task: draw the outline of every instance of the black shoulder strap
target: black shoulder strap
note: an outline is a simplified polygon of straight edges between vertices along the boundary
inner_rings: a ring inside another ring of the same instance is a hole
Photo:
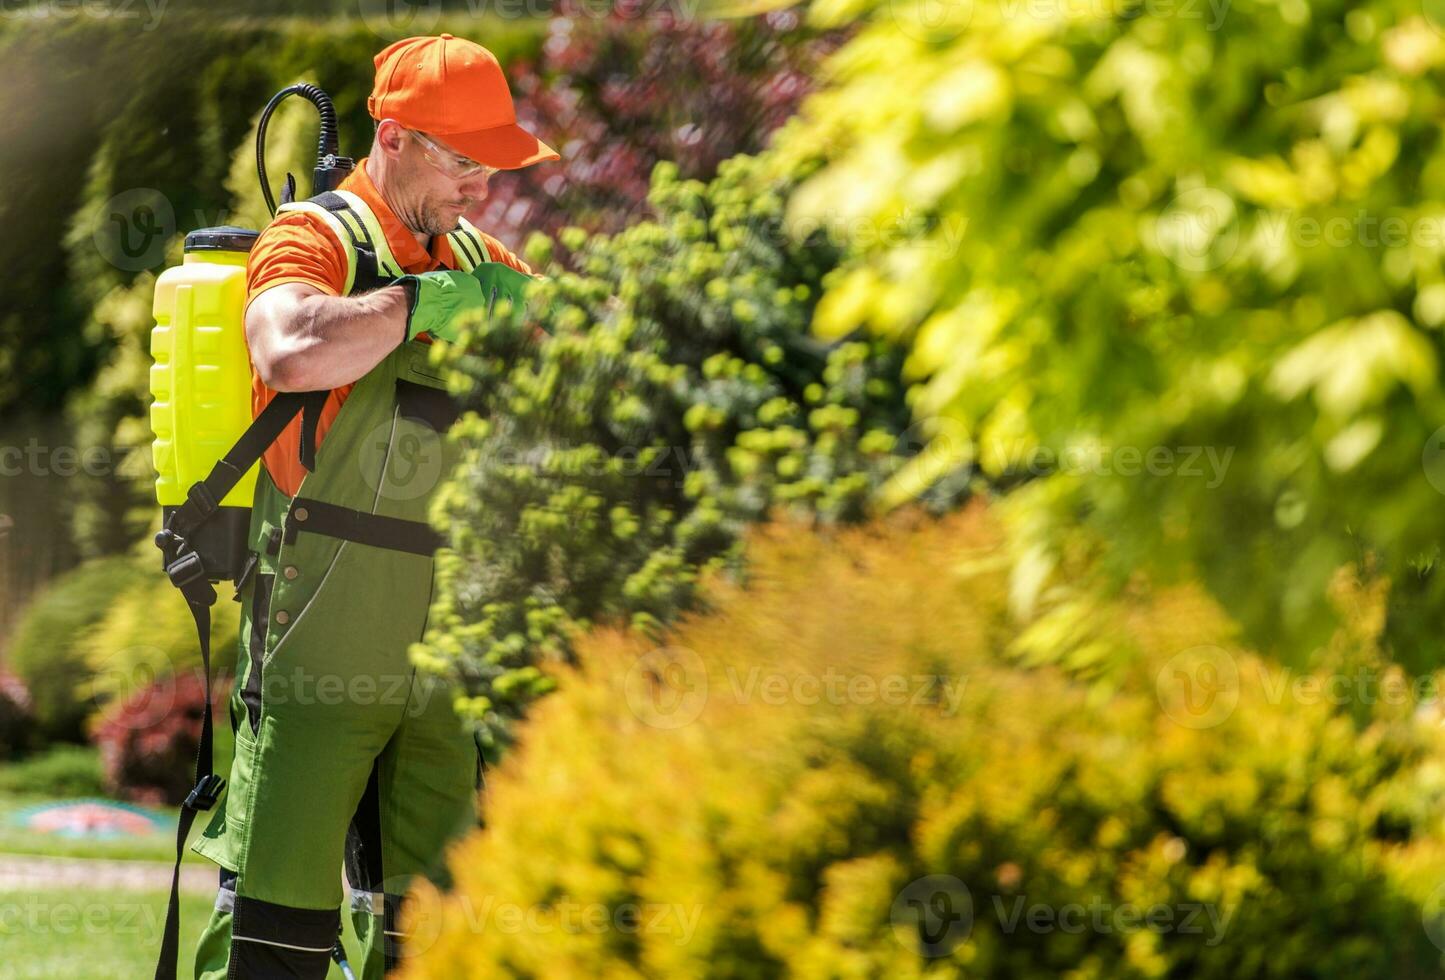
[[[353,293],[366,292],[388,284],[391,280],[380,275],[375,244],[364,222],[344,197],[333,191],[327,191],[308,199],[336,216],[347,230],[351,238],[351,243],[357,258],[357,266],[352,288]]]
[[[215,464],[206,478],[189,487],[186,502],[173,510],[163,530],[156,535],[155,542],[162,552],[165,571],[186,599],[197,630],[203,669],[205,705],[195,767],[195,786],[184,801],[177,824],[175,865],[155,980],[175,980],[179,947],[179,876],[186,842],[197,813],[213,808],[226,781],[214,773],[210,654],[210,610],[217,597],[199,553],[190,544],[187,538],[220,509],[220,503],[299,412],[303,419],[301,451],[303,465],[314,470],[315,425],[329,390],[311,392],[285,392],[276,394],[227,454]]]

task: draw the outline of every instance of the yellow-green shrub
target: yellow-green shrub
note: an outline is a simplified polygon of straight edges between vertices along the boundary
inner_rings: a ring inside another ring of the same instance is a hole
[[[98,622],[76,644],[90,671],[90,679],[80,691],[93,699],[94,706],[129,697],[159,680],[200,667],[200,654],[195,626],[184,598],[157,566],[154,574],[132,586],[113,601]],[[231,600],[227,583],[220,584],[218,601],[211,609],[212,671],[223,674],[234,669],[239,627],[239,606]]]
[[[531,714],[518,747],[489,781],[486,828],[452,853],[453,894],[413,893],[410,978],[476,976],[578,977],[927,976],[1051,977],[1424,976],[1439,970],[1439,953],[1422,924],[1422,906],[1445,870],[1438,835],[1445,806],[1440,729],[1418,716],[1414,699],[1304,697],[1286,673],[1229,644],[1235,627],[1191,591],[1135,595],[1097,613],[1141,652],[1122,689],[1106,697],[1051,667],[1029,671],[999,655],[1012,639],[998,533],[980,507],[938,523],[895,523],[828,535],[774,527],[754,536],[747,588],[712,582],[710,614],[683,621],[660,651],[622,632],[594,632],[579,647],[580,668]],[[924,954],[909,908],[910,884],[931,875],[952,876],[972,899],[971,929]],[[1358,628],[1335,644],[1337,662],[1377,670],[1378,595],[1363,594]],[[1198,663],[1236,672],[1237,682],[1214,685],[1227,713],[1182,701],[1176,672],[1207,680]],[[1169,911],[1174,925],[1151,928],[1114,918],[1121,908]],[[1034,929],[1021,917],[1036,905],[1076,927],[1076,905],[1087,927]],[[884,703],[892,677],[903,678],[906,704]],[[828,676],[842,675],[844,695],[829,697]],[[1101,929],[1089,909],[1108,909]]]

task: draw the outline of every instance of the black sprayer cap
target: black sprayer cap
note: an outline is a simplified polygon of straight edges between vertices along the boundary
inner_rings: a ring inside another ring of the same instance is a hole
[[[221,226],[199,229],[187,234],[184,243],[184,252],[211,251],[228,251],[249,252],[259,235],[258,231],[232,226]]]

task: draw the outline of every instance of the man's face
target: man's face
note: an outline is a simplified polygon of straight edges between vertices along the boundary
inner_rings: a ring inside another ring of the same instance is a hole
[[[486,199],[491,170],[477,170],[476,163],[447,148],[434,139],[410,130],[402,130],[402,142],[395,157],[394,208],[399,218],[415,233],[431,236],[444,235],[457,229],[462,215]]]

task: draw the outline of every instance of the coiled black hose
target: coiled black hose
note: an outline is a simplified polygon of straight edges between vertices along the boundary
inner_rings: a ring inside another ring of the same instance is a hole
[[[276,213],[276,205],[267,177],[265,162],[265,135],[271,114],[284,99],[292,95],[300,95],[314,104],[320,117],[316,171],[313,193],[334,189],[334,183],[327,180],[334,173],[343,173],[351,169],[351,160],[339,156],[338,127],[334,106],[328,94],[317,86],[307,83],[296,83],[277,92],[264,108],[258,123],[256,142],[256,160],[258,177],[265,201],[272,216]]]

